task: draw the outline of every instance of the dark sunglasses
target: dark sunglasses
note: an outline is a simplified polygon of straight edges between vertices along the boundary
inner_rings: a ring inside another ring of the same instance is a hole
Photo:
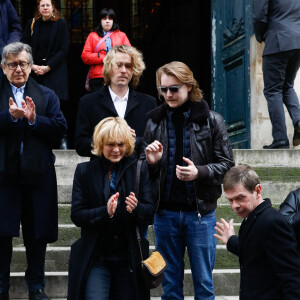
[[[180,84],[182,85],[174,86],[176,85],[167,87],[165,86],[161,86],[157,88],[159,88],[161,93],[164,94],[166,94],[168,90],[172,93],[178,93],[179,89],[185,84]]]

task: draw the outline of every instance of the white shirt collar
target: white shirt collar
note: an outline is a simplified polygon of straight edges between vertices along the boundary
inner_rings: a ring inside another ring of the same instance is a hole
[[[125,101],[127,102],[128,101],[129,91],[129,87],[126,93],[123,98],[121,98],[111,90],[110,85],[109,88],[108,86],[109,90],[113,103],[114,102],[118,100]]]

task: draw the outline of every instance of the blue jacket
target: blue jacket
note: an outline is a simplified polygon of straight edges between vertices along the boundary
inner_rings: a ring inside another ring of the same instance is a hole
[[[7,44],[20,41],[21,35],[22,30],[19,18],[13,6],[10,1],[11,0],[0,0],[0,15],[1,13],[0,22],[0,28],[1,32],[0,37],[0,54],[2,54],[3,49]],[[2,36],[2,41],[1,39]]]
[[[296,49],[300,49],[300,0],[254,0],[254,6],[253,4],[254,11],[253,18],[254,30],[257,41],[261,43],[263,40],[265,43],[263,55],[271,54]]]

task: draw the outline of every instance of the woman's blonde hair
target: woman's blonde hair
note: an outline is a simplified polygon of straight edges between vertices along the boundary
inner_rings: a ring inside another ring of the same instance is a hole
[[[173,61],[173,62],[166,64],[159,68],[156,72],[156,82],[159,98],[161,94],[159,87],[161,86],[161,76],[164,74],[175,77],[180,81],[185,84],[190,85],[192,88],[190,92],[189,93],[189,99],[194,102],[197,102],[202,100],[203,94],[202,90],[199,87],[198,83],[195,79],[191,70],[187,65],[181,62],[177,61]]]
[[[134,47],[127,45],[117,45],[119,46],[114,46],[107,54],[104,60],[103,74],[105,86],[110,84],[110,82],[112,74],[112,69],[113,67],[117,67],[116,56],[118,52],[122,53],[129,54],[131,58],[132,68],[133,68],[132,85],[133,88],[136,88],[139,82],[139,80],[142,74],[145,69],[145,64],[143,60],[143,56],[141,52]]]
[[[135,140],[132,135],[130,128],[125,120],[119,117],[108,117],[99,122],[96,126],[93,135],[93,139],[92,146],[93,148],[91,152],[95,155],[100,157],[102,155],[104,146],[113,143],[124,143],[126,147],[126,153],[125,155],[129,156],[133,153],[135,144]]]

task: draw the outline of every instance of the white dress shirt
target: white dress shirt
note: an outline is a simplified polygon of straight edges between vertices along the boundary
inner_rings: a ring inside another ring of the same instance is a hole
[[[119,117],[123,118],[124,119],[125,114],[127,106],[129,93],[129,87],[124,97],[122,98],[121,98],[117,95],[111,90],[110,85],[109,87],[109,91],[114,105]]]

